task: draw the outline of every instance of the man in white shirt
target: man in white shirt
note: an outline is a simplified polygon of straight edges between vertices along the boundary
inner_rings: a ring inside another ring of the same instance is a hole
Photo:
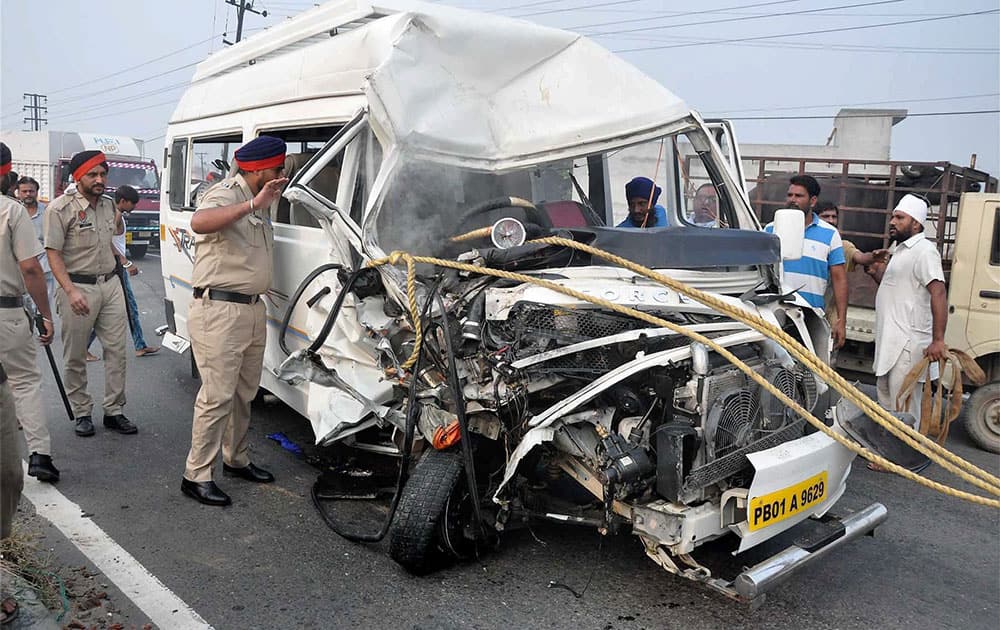
[[[897,409],[896,404],[904,379],[914,366],[926,356],[935,361],[942,359],[946,348],[944,341],[948,305],[940,254],[933,243],[926,239],[923,226],[926,220],[928,207],[923,199],[907,193],[898,203],[892,214],[889,231],[890,240],[895,244],[893,254],[879,282],[875,305],[876,321],[874,371],[877,377],[878,402],[887,409],[912,413],[919,429],[920,417],[920,393],[919,384],[906,409]],[[931,363],[930,378],[937,379],[937,363]]]

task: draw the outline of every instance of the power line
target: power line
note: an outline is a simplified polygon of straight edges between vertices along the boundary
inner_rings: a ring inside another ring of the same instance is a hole
[[[802,115],[798,116],[760,116],[738,117],[725,117],[729,120],[741,121],[760,120],[829,120],[833,116],[825,115]],[[1000,113],[1000,109],[991,109],[989,110],[949,111],[935,112],[908,113],[906,118],[915,117],[927,117],[950,116],[991,114]],[[839,118],[862,118],[885,117],[893,117],[897,115],[892,113],[880,114],[873,113],[869,114],[849,115],[840,116]]]
[[[175,98],[174,100],[166,101],[138,108],[130,108],[117,111],[107,112],[92,116],[86,116],[79,118],[59,121],[59,124],[62,125],[98,119],[130,113],[137,111],[141,111],[168,105],[176,105],[177,101]]]
[[[806,50],[815,50],[847,52],[905,53],[912,54],[989,54],[993,55],[1000,53],[1000,48],[974,48],[970,47],[954,48],[934,48],[903,46],[888,46],[821,43],[755,41],[757,42],[737,42],[725,45],[760,47],[783,48]],[[621,39],[657,42],[684,41],[699,42],[712,42],[716,40],[685,37],[621,37]]]
[[[815,109],[833,107],[851,107],[873,105],[917,103],[962,100],[1000,96],[1000,92],[979,94],[944,97],[884,100],[852,103],[847,104],[839,103],[816,105],[790,106],[779,106],[761,107],[748,109],[708,110],[704,113],[713,114],[721,114],[742,113],[764,111],[762,112],[807,109]]]
[[[182,87],[190,85],[189,81],[182,82],[131,95],[121,96],[115,96],[111,102],[88,105],[74,105],[73,108],[96,108],[129,102],[170,91]],[[101,96],[107,96],[107,92],[101,92],[78,98],[72,100],[77,101],[89,99]],[[56,107],[57,111],[66,107],[66,102],[62,102]]]
[[[89,93],[76,96],[66,101],[62,101],[58,104],[64,105],[68,102],[72,102],[96,95],[106,95],[113,91],[134,85],[161,78],[165,75],[196,66],[202,62],[202,60],[182,65],[162,72],[126,83],[114,86],[103,88]]]
[[[494,9],[489,12],[509,11],[540,6],[560,3],[566,0],[541,0],[534,2],[530,2],[518,5],[511,6],[498,9]],[[565,10],[574,10],[571,8],[569,9],[562,9]]]
[[[604,2],[588,5],[542,11],[531,13],[521,14],[511,17],[520,18],[531,17],[571,11],[583,10],[596,7],[610,6],[626,4],[630,4],[640,1],[638,0],[618,0],[611,2]]]
[[[612,50],[612,52],[619,53],[647,51],[716,44],[722,44],[773,39],[785,37],[792,37],[878,28],[936,21],[981,15],[994,14],[999,13],[1000,9],[992,9],[979,11],[955,14],[945,16],[856,26],[827,29],[751,37],[714,40],[659,46],[654,46]]]
[[[216,34],[211,37],[185,46],[174,51],[115,72],[104,76],[95,78],[73,85],[50,91],[50,94],[60,93],[81,87],[94,85],[106,79],[112,78],[129,71],[147,66],[148,64],[153,63],[190,50],[195,47],[213,40],[219,36]]]
[[[719,13],[735,9],[755,8],[768,6],[779,5],[801,2],[803,0],[770,0],[772,1],[762,2],[746,5],[740,5],[725,7],[718,9],[708,9],[697,11],[671,12],[662,13],[657,17],[650,16],[585,25],[568,28],[573,31],[581,29],[593,28],[638,22],[644,22],[657,19],[670,19],[695,15]]]
[[[879,0],[876,1],[845,5],[841,5],[819,8],[806,9],[781,13],[764,14],[751,17],[735,17],[665,25],[615,31],[608,31],[587,36],[620,34],[685,27],[747,21],[767,18],[795,16],[799,15],[820,13],[833,10],[900,3],[905,0]]]

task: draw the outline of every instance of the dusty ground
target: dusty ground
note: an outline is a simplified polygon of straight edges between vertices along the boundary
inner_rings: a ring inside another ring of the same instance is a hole
[[[37,630],[52,628],[99,630],[151,630],[154,626],[140,619],[131,603],[99,572],[83,556],[75,557],[71,552],[74,548],[44,519],[38,516],[30,502],[22,499],[14,525],[15,537],[28,543],[18,547],[31,555],[30,561],[18,563],[22,571],[27,565],[29,575],[45,574],[43,578],[50,588],[35,588],[26,581],[4,572],[3,594],[12,594],[19,602],[20,611],[15,621],[4,629],[30,628]]]

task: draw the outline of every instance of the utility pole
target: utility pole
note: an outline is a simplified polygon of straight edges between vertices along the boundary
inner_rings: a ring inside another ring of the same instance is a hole
[[[43,123],[47,125],[47,118],[43,118],[42,115],[47,113],[47,96],[33,93],[24,93],[23,96],[26,102],[21,111],[30,111],[31,115],[24,118],[24,123],[30,126],[29,131],[36,131],[40,130]]]
[[[236,7],[237,11],[237,31],[234,43],[223,38],[223,44],[232,45],[237,42],[241,41],[242,37],[245,13],[249,11],[251,13],[260,15],[266,18],[268,14],[266,10],[258,11],[253,8],[253,4],[254,0],[225,0],[226,4]]]

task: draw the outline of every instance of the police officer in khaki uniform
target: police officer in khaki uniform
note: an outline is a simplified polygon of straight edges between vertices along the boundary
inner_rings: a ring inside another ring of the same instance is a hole
[[[8,180],[4,179],[0,189],[0,355],[8,380],[17,416],[3,419],[14,426],[13,438],[4,434],[5,447],[12,447],[19,477],[21,473],[17,447],[16,427],[19,419],[29,448],[29,475],[48,482],[59,481],[59,472],[52,463],[49,432],[42,405],[40,385],[41,379],[32,331],[32,323],[24,308],[23,295],[26,289],[44,320],[45,332],[40,338],[43,345],[51,342],[53,331],[52,319],[43,272],[38,256],[43,251],[27,211],[21,204],[6,196]],[[0,177],[5,177],[10,168],[11,154],[7,146],[0,142]],[[10,456],[4,451],[5,466],[10,464]]]
[[[125,398],[127,314],[121,284],[115,272],[116,262],[112,241],[115,230],[115,208],[112,199],[103,195],[108,168],[104,154],[98,151],[85,151],[72,156],[69,166],[76,184],[75,192],[63,195],[48,206],[44,220],[45,246],[53,275],[60,286],[56,293],[56,306],[62,322],[66,389],[76,420],[75,434],[86,437],[95,433],[91,417],[92,399],[87,389],[86,350],[91,330],[95,330],[104,350],[105,394],[103,402],[104,427],[123,434],[135,434],[138,428],[122,414]]]
[[[239,173],[213,186],[205,194],[191,220],[191,230],[196,233],[192,301],[187,320],[194,356],[202,381],[194,406],[192,441],[181,486],[182,493],[206,505],[230,505],[230,497],[213,482],[212,469],[221,448],[224,473],[258,483],[273,482],[273,475],[251,463],[247,436],[251,404],[259,385],[266,339],[265,308],[259,297],[270,288],[273,262],[273,237],[269,208],[277,201],[287,180],[281,177],[285,158],[286,144],[276,137],[260,136],[234,152]]]

